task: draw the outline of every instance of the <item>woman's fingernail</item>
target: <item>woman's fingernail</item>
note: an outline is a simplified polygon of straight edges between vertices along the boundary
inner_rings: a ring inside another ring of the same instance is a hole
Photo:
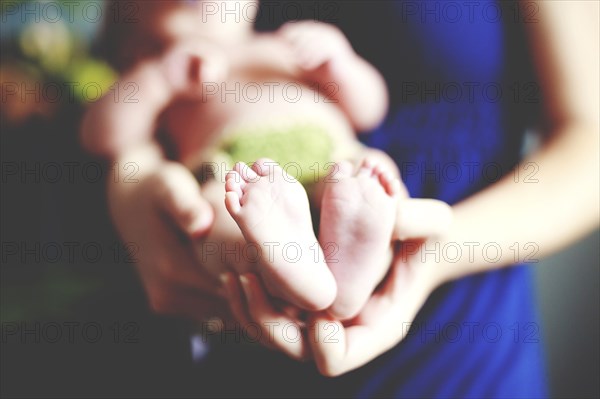
[[[208,211],[203,212],[198,216],[195,219],[188,228],[188,232],[192,238],[196,238],[204,236],[208,232],[212,225],[214,218],[214,216],[211,209]]]
[[[188,234],[193,238],[198,238],[203,236],[207,233],[209,229],[211,224],[211,220],[207,218],[200,217],[198,220],[191,224],[188,228]]]
[[[220,275],[219,278],[222,284],[227,287],[227,286],[229,282],[229,275],[226,273],[224,273]]]
[[[252,293],[251,292],[250,281],[248,277],[244,275],[241,275],[239,278],[240,281],[245,294],[248,300],[250,300],[252,295],[251,296]]]

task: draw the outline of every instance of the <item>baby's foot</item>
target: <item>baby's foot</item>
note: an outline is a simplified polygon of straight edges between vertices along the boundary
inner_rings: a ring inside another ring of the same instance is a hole
[[[260,273],[271,293],[307,310],[320,310],[330,306],[336,295],[336,286],[334,278],[324,261],[324,257],[313,231],[308,199],[306,192],[300,183],[290,176],[273,161],[264,159],[257,161],[251,168],[239,162],[226,177],[226,195],[225,202],[227,209],[240,228],[247,242],[257,246],[261,249]]]
[[[348,162],[339,163],[339,170],[335,176],[338,182],[326,183],[322,201],[319,241],[324,250],[328,265],[333,273],[338,286],[338,294],[329,311],[334,317],[344,320],[355,316],[365,304],[376,286],[386,274],[391,261],[391,252],[390,248],[392,232],[396,218],[397,198],[400,188],[399,180],[394,178],[390,172],[386,172],[367,159],[359,168],[356,173],[352,174],[352,167]]]

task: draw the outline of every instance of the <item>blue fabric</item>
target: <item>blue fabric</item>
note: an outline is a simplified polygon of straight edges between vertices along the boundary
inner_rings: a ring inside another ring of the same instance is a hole
[[[387,57],[382,58],[379,65],[390,85],[392,104],[389,116],[380,128],[364,139],[365,144],[385,150],[395,159],[412,196],[436,198],[453,204],[495,182],[518,162],[521,142],[529,121],[527,104],[524,100],[513,97],[512,84],[524,85],[528,83],[512,72],[528,70],[528,65],[515,64],[515,54],[523,43],[515,43],[515,37],[526,38],[510,33],[519,27],[507,17],[498,22],[492,22],[481,12],[474,12],[472,21],[464,14],[460,21],[435,20],[435,11],[422,21],[421,14],[411,17],[406,14],[405,1],[390,2],[399,25],[392,50],[386,45]],[[394,349],[357,373],[364,382],[355,394],[359,397],[387,396],[400,397],[503,397],[547,397],[543,351],[531,269],[524,265],[501,270],[465,278],[442,287],[431,297],[416,319],[406,339]],[[475,10],[491,7],[498,8],[495,2],[481,1]],[[457,86],[465,89],[461,95],[449,91]],[[431,8],[442,6],[445,2],[428,2]],[[469,83],[474,89],[471,96],[466,93]],[[503,90],[500,96],[492,91],[499,87]],[[411,2],[423,8],[425,2]]]

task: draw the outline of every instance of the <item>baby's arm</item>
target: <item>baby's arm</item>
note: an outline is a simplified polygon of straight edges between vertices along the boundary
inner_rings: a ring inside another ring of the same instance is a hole
[[[367,131],[376,127],[383,119],[387,111],[388,103],[388,94],[385,82],[380,73],[371,65],[355,53],[347,39],[337,27],[323,23],[311,21],[286,23],[278,33],[291,44],[294,49],[299,66],[306,74],[306,78],[319,84],[322,92],[336,102],[345,113],[356,131]]]
[[[214,72],[218,62],[222,60],[209,54],[207,49],[195,44],[184,43],[168,51],[164,57],[142,61],[122,77],[119,83],[121,87],[130,82],[139,89],[133,101],[117,101],[111,96],[105,96],[89,108],[82,122],[80,135],[84,148],[92,154],[116,161],[120,165],[134,163],[137,167],[136,179],[140,181],[152,178],[170,176],[169,181],[173,182],[178,181],[169,174],[168,170],[176,170],[173,174],[191,184],[162,188],[160,184],[148,186],[162,199],[164,211],[181,230],[192,236],[201,235],[211,226],[214,217],[212,207],[201,195],[200,189],[191,173],[178,163],[167,160],[162,147],[154,137],[160,114],[176,98],[200,95],[200,79],[217,79],[226,69],[219,68]],[[127,193],[131,188],[121,184],[109,185],[109,193],[117,193],[125,195],[112,195],[117,205],[127,200]]]
[[[151,59],[138,64],[134,69],[123,75],[117,84],[121,92],[124,87],[133,87],[135,92],[130,99],[114,98],[108,95],[103,97],[88,110],[83,118],[80,135],[83,147],[89,152],[98,156],[113,159],[132,148],[145,144],[153,140],[156,127],[157,117],[173,98],[173,90],[167,79],[166,70],[160,59]]]
[[[149,144],[155,140],[154,135],[156,131],[159,116],[176,97],[201,95],[201,81],[219,81],[226,70],[224,60],[216,50],[196,43],[189,42],[177,46],[161,57],[142,61],[121,77],[118,83],[119,93],[128,95],[122,98],[106,95],[88,109],[83,119],[80,134],[83,147],[89,152],[98,156],[113,159],[131,149]],[[135,90],[132,95],[131,88]]]

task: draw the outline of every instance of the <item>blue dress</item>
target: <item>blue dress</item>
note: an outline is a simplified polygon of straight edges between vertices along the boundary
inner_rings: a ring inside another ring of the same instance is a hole
[[[453,204],[497,181],[518,163],[525,131],[538,120],[541,99],[531,65],[523,26],[531,15],[515,10],[516,2],[479,1],[471,9],[459,2],[370,1],[341,3],[338,10],[339,24],[352,41],[354,48],[384,74],[391,92],[391,107],[385,122],[374,132],[363,139],[366,144],[384,150],[394,158],[412,197],[436,198]],[[264,354],[253,360],[261,371],[252,373],[251,362],[228,363],[229,379],[237,368],[247,379],[238,381],[244,393],[373,397],[470,397],[527,398],[547,396],[543,347],[531,268],[526,264],[468,277],[445,285],[434,292],[418,315],[404,341],[366,366],[337,379],[325,379],[310,371],[311,365],[295,365],[276,355]]]
[[[529,16],[514,8],[516,3],[479,2],[469,15],[466,6],[441,2],[412,2],[413,9],[399,1],[386,4],[400,21],[394,34],[399,55],[389,57],[381,63],[392,92],[391,112],[383,125],[365,140],[367,144],[386,150],[397,162],[411,196],[435,198],[453,204],[496,181],[511,170],[518,161],[524,133],[539,114],[540,99],[536,82],[529,63],[523,26]],[[357,396],[434,397],[547,397],[539,318],[536,310],[532,272],[526,265],[505,269],[465,278],[442,287],[429,300],[417,318],[408,337],[392,351],[379,359],[357,392]],[[523,174],[512,177],[523,179]]]

